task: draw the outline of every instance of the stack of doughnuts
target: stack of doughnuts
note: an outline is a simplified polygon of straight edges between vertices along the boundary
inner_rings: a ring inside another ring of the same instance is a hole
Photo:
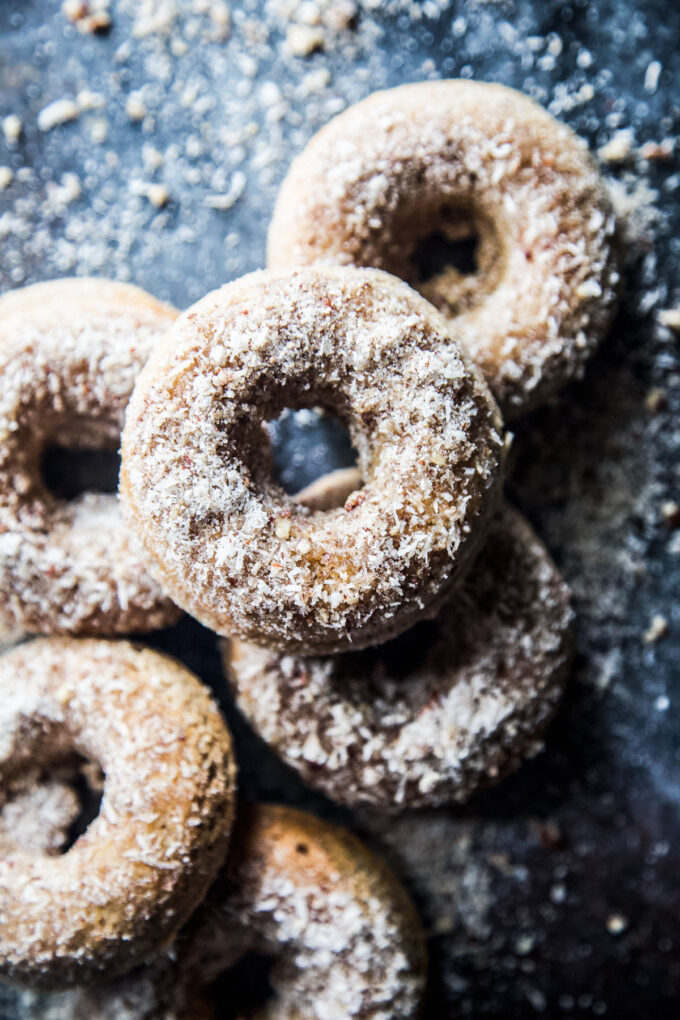
[[[235,766],[230,734],[207,689],[178,662],[115,637],[172,624],[182,609],[221,636],[225,672],[234,700],[259,735],[309,784],[343,805],[393,811],[462,802],[536,753],[560,698],[570,659],[570,592],[532,527],[502,499],[508,440],[503,421],[540,405],[578,374],[612,317],[618,280],[613,216],[602,184],[582,141],[525,97],[501,86],[453,81],[406,86],[372,96],[330,122],[295,161],[282,187],[268,236],[269,267],[213,291],[181,315],[134,287],[103,281],[66,279],[0,297],[0,622],[7,631],[38,635],[0,657],[0,975],[25,985],[26,1015],[81,1020],[196,1020],[216,1016],[214,983],[247,952],[272,957],[271,994],[256,1016],[406,1020],[419,1014],[426,966],[422,933],[410,900],[387,868],[350,834],[289,807],[266,805],[235,811]],[[262,425],[288,408],[322,408],[345,425],[358,456],[356,467],[331,474],[294,495],[274,480]],[[48,446],[102,449],[121,444],[120,492],[59,499],[45,484],[40,464]],[[437,244],[476,244],[474,272],[446,263],[428,274],[422,260],[433,235]],[[101,800],[93,822],[82,825],[82,777]]]

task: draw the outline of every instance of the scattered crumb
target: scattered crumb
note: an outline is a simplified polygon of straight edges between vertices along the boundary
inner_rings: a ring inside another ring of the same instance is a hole
[[[675,501],[665,501],[662,507],[662,514],[665,524],[671,528],[677,528],[680,524],[680,507]]]
[[[22,134],[23,128],[22,120],[16,114],[10,114],[3,119],[2,126],[6,142],[10,145],[16,144]]]
[[[141,121],[146,117],[148,111],[146,106],[140,95],[133,93],[127,98],[125,108],[126,114],[129,119],[134,122]]]
[[[514,947],[517,954],[523,956],[527,955],[532,952],[535,946],[535,938],[528,934],[521,934],[515,941]]]
[[[611,913],[606,920],[606,927],[608,932],[613,935],[621,935],[628,927],[629,923],[627,918],[623,915],[619,913]]]
[[[106,104],[106,98],[102,93],[94,92],[88,89],[83,89],[76,95],[76,103],[80,112],[87,112],[102,109]]]
[[[640,156],[647,161],[656,162],[667,162],[671,160],[673,155],[674,145],[672,139],[665,139],[661,142],[647,142],[639,150]]]
[[[633,150],[633,132],[628,128],[617,131],[609,141],[598,150],[598,156],[606,162],[613,163],[620,163],[625,161],[630,158]]]
[[[228,192],[219,194],[208,195],[205,200],[206,205],[213,209],[223,211],[230,210],[242,195],[245,189],[246,183],[246,177],[243,172],[238,171],[233,175]]]
[[[10,186],[14,178],[14,174],[10,167],[4,166],[0,166],[0,191],[3,191]]]
[[[112,19],[108,9],[110,4],[110,0],[68,0],[64,0],[62,7],[63,14],[83,34],[90,34],[108,31],[112,24]]]
[[[305,57],[324,47],[325,39],[322,28],[301,24],[294,24],[288,27],[286,35],[286,44],[288,49],[294,56]]]
[[[562,883],[557,883],[552,886],[550,890],[550,900],[555,904],[560,904],[566,902],[567,894],[566,886]]]
[[[167,204],[171,197],[169,192],[165,185],[157,183],[149,184],[146,192],[146,196],[151,204],[157,208],[162,208]]]
[[[680,332],[680,307],[678,308],[664,309],[659,311],[658,316],[658,320],[661,325],[670,329],[674,332]]]
[[[650,94],[656,91],[660,74],[662,69],[662,65],[657,59],[649,63],[646,69],[644,80],[644,89]]]
[[[80,112],[76,103],[72,100],[63,98],[55,101],[46,106],[39,112],[37,120],[38,126],[41,131],[47,132],[60,125],[78,118]]]
[[[643,636],[644,643],[649,644],[654,643],[667,634],[668,630],[668,621],[662,614],[655,614],[652,618],[648,627]]]

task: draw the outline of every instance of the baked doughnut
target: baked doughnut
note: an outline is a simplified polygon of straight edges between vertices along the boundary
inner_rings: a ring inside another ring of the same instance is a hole
[[[350,833],[288,806],[259,805],[240,817],[227,865],[207,900],[181,934],[169,954],[117,981],[83,990],[60,1020],[196,1020],[215,1020],[222,1015],[211,1002],[209,988],[223,971],[251,950],[275,957],[270,979],[275,995],[256,1012],[257,1020],[332,1020],[406,1020],[417,1017],[425,979],[425,947],[420,923],[409,898],[389,870]]]
[[[189,671],[163,655],[122,642],[54,637],[34,640],[0,657],[0,790],[8,790],[23,772],[45,768],[76,753],[100,766],[106,776],[99,815],[69,851],[55,858],[4,840],[0,857],[0,973],[11,980],[26,981],[34,987],[57,987],[124,971],[164,945],[201,901],[225,857],[233,810],[235,771],[230,736],[208,692]]]
[[[362,480],[360,470],[355,467],[337,469],[315,480],[294,495],[294,501],[314,511],[334,509],[343,506],[352,494],[359,491],[362,487]]]
[[[330,267],[283,274],[253,273],[205,297],[182,315],[141,373],[128,409],[122,444],[121,497],[127,521],[147,553],[149,566],[172,599],[211,629],[281,649],[324,652],[370,644],[400,632],[435,607],[458,580],[481,540],[501,483],[504,449],[499,412],[481,376],[447,333],[444,320],[432,306],[403,283],[379,271]],[[261,423],[290,405],[325,406],[348,427],[365,485],[339,509],[312,514],[274,484],[261,439]]]
[[[238,706],[257,732],[303,779],[335,800],[351,806],[366,804],[390,811],[464,801],[477,790],[503,777],[540,748],[541,738],[560,698],[569,657],[569,592],[541,542],[520,514],[506,508],[492,524],[486,543],[462,585],[435,621],[424,622],[383,647],[326,658],[284,656],[235,640],[222,643],[225,667]]]
[[[584,362],[608,327],[614,313],[618,275],[613,247],[614,217],[606,190],[582,139],[523,94],[498,84],[457,80],[405,85],[372,95],[336,117],[316,135],[292,165],[279,194],[269,232],[267,265],[274,270],[327,262],[379,267],[404,278],[441,309],[484,373],[507,419],[539,405],[565,383],[581,374]],[[477,238],[476,271],[465,275],[441,258],[428,278],[424,259],[439,246]]]
[[[104,635],[153,629],[173,622],[179,613],[143,569],[135,545],[123,523],[115,494],[86,493],[68,502],[49,493],[41,476],[41,457],[47,445],[83,449],[118,448],[125,408],[137,374],[157,340],[174,320],[176,312],[136,287],[104,280],[68,279],[38,284],[0,297],[0,615],[7,626],[31,632]]]
[[[60,854],[68,839],[70,830],[80,812],[80,802],[74,787],[59,776],[45,778],[39,774],[27,774],[18,778],[16,782],[0,793],[0,854],[11,852],[8,848],[20,845],[24,850],[51,855]]]

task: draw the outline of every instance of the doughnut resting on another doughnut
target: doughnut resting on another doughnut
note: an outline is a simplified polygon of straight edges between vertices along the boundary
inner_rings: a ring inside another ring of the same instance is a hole
[[[584,363],[608,328],[614,314],[619,276],[616,266],[613,211],[606,189],[583,140],[526,96],[502,85],[460,79],[406,85],[373,94],[340,114],[316,134],[293,163],[281,188],[269,230],[268,266],[276,272],[296,266],[336,263],[378,267],[404,278],[440,308],[483,371],[507,419],[542,404],[564,384],[582,373]],[[475,272],[464,273],[455,267],[455,248],[462,243],[474,251]]]
[[[344,805],[370,805],[391,811],[467,800],[476,791],[504,777],[541,746],[541,739],[560,698],[570,655],[569,592],[541,542],[521,515],[507,508],[492,523],[486,542],[461,586],[435,620],[418,624],[410,631],[382,647],[324,658],[283,655],[235,640],[222,642],[225,667],[237,704],[254,729],[307,783]]]
[[[233,814],[235,771],[230,735],[209,693],[187,669],[163,655],[122,642],[47,637],[26,643],[0,657],[0,791],[10,791],[23,775],[68,760],[74,753],[101,767],[105,778],[99,814],[75,844],[62,856],[46,856],[47,845],[34,842],[34,849],[16,842],[0,828],[0,975],[38,987],[60,987],[126,971],[166,944],[203,899],[225,857]]]
[[[112,982],[74,992],[62,1001],[61,1020],[215,1020],[225,1014],[214,1001],[210,986],[246,953],[258,952],[274,959],[269,981],[275,994],[250,1016],[265,1020],[414,1020],[419,1016],[426,971],[426,950],[420,923],[408,896],[386,866],[350,833],[290,806],[258,805],[240,816],[227,863],[209,896],[166,955]],[[228,1008],[228,982],[220,985],[220,1006]]]
[[[404,283],[376,270],[332,267],[282,274],[254,273],[211,293],[183,314],[141,374],[128,410],[122,445],[121,496],[127,520],[144,547],[150,568],[173,600],[210,628],[284,650],[320,652],[363,646],[391,637],[436,609],[460,578],[481,542],[500,490],[504,452],[501,417],[482,377],[450,335],[439,312]],[[324,406],[348,427],[365,484],[340,508],[312,513],[274,484],[261,440],[261,423],[290,406]]]

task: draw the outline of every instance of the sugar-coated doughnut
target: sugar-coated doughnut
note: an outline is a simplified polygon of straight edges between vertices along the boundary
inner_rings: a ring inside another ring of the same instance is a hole
[[[253,1014],[260,1020],[414,1020],[419,1015],[427,965],[421,925],[407,895],[387,867],[350,833],[299,810],[284,806],[258,805],[240,817],[227,864],[207,900],[180,935],[169,954],[117,981],[82,990],[64,1003],[60,1020],[200,1020],[215,1020],[222,1015],[211,1000],[210,987],[223,971],[251,950],[275,957],[270,979],[275,995]]]
[[[184,313],[142,371],[129,406],[122,444],[121,496],[127,521],[140,540],[156,577],[173,600],[211,629],[281,649],[325,652],[370,644],[392,636],[435,609],[462,574],[479,545],[500,488],[504,450],[499,412],[482,378],[450,336],[441,314],[406,284],[380,271],[332,267],[281,274],[254,273],[212,293]],[[288,406],[324,406],[348,426],[365,485],[340,508],[313,514],[274,484],[261,440],[261,423]]]
[[[7,626],[30,632],[107,635],[152,629],[173,622],[179,613],[143,568],[134,542],[122,520],[116,494],[86,493],[70,501],[56,498],[46,487],[41,476],[41,457],[47,445],[83,449],[118,448],[125,409],[137,375],[157,340],[174,320],[176,312],[137,287],[105,280],[62,279],[10,292],[0,299],[0,615]]]
[[[38,987],[56,987],[88,980],[97,974],[120,974],[159,949],[174,935],[204,896],[225,858],[233,813],[235,770],[229,733],[206,688],[182,666],[163,655],[122,642],[54,637],[34,640],[0,657],[0,791],[8,790],[24,772],[46,767],[76,753],[99,766],[106,775],[99,815],[65,855],[52,856],[10,840],[5,831],[0,856],[0,975]]]
[[[422,623],[383,647],[325,658],[282,655],[235,640],[223,642],[224,663],[238,706],[262,738],[311,785],[345,805],[372,805],[388,811],[463,801],[479,789],[503,777],[540,748],[542,735],[558,704],[569,659],[570,594],[542,543],[519,513],[506,508],[492,524],[485,545],[463,583],[435,620]]]
[[[29,772],[20,776],[15,782],[0,791],[0,854],[11,852],[12,847],[20,845],[24,850],[52,855],[56,855],[61,852],[68,839],[70,829],[80,813],[80,801],[72,785],[60,777],[52,778]]]
[[[374,94],[340,114],[315,135],[291,167],[281,189],[269,231],[268,266],[275,269],[327,262],[380,267],[407,280],[440,308],[483,371],[507,418],[542,404],[558,388],[581,373],[586,359],[609,326],[615,308],[618,277],[613,241],[614,217],[605,187],[583,140],[526,96],[502,85],[459,80],[410,84]],[[429,237],[444,243],[477,236],[477,271],[466,275],[446,263],[427,278],[421,255]]]

